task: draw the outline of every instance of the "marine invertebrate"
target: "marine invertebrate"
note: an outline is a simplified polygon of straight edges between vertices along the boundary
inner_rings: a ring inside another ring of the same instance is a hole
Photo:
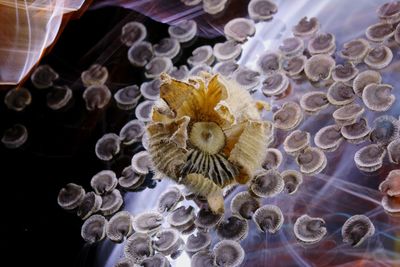
[[[155,171],[169,177],[177,182],[185,185],[193,192],[207,198],[210,208],[215,212],[223,212],[223,205],[222,188],[233,183],[245,183],[250,180],[261,166],[265,157],[266,148],[272,137],[272,123],[261,120],[260,111],[267,106],[262,102],[254,102],[248,92],[237,85],[234,81],[226,79],[218,75],[212,76],[206,73],[201,77],[194,77],[187,82],[176,80],[163,73],[159,100],[163,105],[156,104],[153,108],[152,120],[147,127],[150,155]]]

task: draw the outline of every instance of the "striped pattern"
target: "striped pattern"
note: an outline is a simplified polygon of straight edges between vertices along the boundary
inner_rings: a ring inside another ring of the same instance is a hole
[[[190,173],[197,173],[201,174],[210,179],[216,184],[221,187],[223,187],[233,182],[235,177],[239,174],[238,169],[224,157],[221,153],[215,154],[209,154],[204,152],[197,149],[193,149],[189,151],[187,161],[182,170],[181,176],[185,176]]]

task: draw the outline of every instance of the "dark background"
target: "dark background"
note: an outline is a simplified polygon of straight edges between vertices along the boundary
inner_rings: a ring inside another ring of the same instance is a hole
[[[96,62],[106,66],[109,72],[109,78],[106,84],[112,92],[131,84],[139,85],[144,80],[143,69],[132,67],[126,57],[128,48],[121,43],[119,37],[122,26],[127,22],[135,20],[143,22],[148,30],[148,41],[155,43],[160,39],[168,36],[168,26],[149,19],[133,11],[117,7],[109,7],[88,11],[79,19],[70,21],[51,50],[41,60],[40,64],[50,64],[60,75],[56,85],[69,85],[73,91],[73,102],[61,111],[53,111],[46,106],[46,95],[49,89],[41,90],[35,89],[28,78],[23,86],[29,89],[32,95],[32,104],[21,112],[9,111],[1,101],[0,108],[0,134],[17,122],[25,125],[28,131],[28,140],[22,147],[12,150],[0,145],[1,173],[1,203],[3,204],[1,224],[1,250],[8,259],[15,261],[12,266],[79,266],[102,266],[96,262],[96,249],[98,245],[85,245],[80,235],[82,220],[73,213],[62,210],[57,203],[58,192],[65,184],[72,182],[82,185],[86,191],[90,191],[90,180],[93,175],[103,169],[112,169],[119,175],[122,169],[130,163],[130,159],[136,147],[125,147],[116,159],[110,162],[103,162],[96,158],[94,151],[95,142],[105,133],[111,132],[117,133],[126,122],[134,118],[134,111],[122,111],[117,108],[113,99],[104,110],[91,112],[86,111],[82,95],[84,88],[80,80],[80,73]],[[206,43],[211,45],[218,41],[223,41],[223,37],[211,40],[197,37],[195,48]],[[184,52],[174,65],[178,66],[183,64],[193,48],[185,48]],[[0,88],[0,99],[4,99],[8,88]]]

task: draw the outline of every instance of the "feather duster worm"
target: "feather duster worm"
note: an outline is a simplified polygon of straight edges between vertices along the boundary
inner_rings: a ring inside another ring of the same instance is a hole
[[[165,175],[184,185],[193,192],[206,198],[211,209],[215,212],[223,212],[224,204],[222,190],[225,186],[237,183],[246,184],[261,167],[265,157],[266,149],[272,138],[272,126],[270,122],[261,120],[260,112],[268,107],[267,103],[254,101],[248,92],[237,85],[234,81],[225,79],[217,75],[212,76],[204,72],[201,76],[192,77],[186,82],[177,80],[164,73],[161,77],[160,98],[154,106],[152,112],[152,120],[147,126],[149,145],[149,151],[155,172],[159,175]]]

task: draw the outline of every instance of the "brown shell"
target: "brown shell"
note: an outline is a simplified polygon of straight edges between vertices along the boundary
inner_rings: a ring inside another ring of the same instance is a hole
[[[315,92],[308,92],[302,95],[301,99],[300,100],[300,105],[303,110],[310,114],[316,114],[321,110],[327,108],[330,104],[327,97],[327,94],[323,92],[313,91]]]
[[[303,118],[303,113],[300,107],[296,102],[290,102],[292,101],[284,103],[280,109],[274,113],[273,117],[274,125],[276,128],[288,131],[293,129],[297,127],[301,122]]]
[[[355,64],[357,64],[361,62],[367,54],[370,49],[370,46],[368,41],[362,38],[358,38],[360,39],[355,39],[348,42],[344,43],[343,48],[340,52],[341,57],[354,63]]]
[[[380,112],[387,111],[394,103],[396,98],[394,94],[392,94],[393,87],[388,84],[369,84],[364,88],[362,96],[363,101],[367,108],[371,109],[371,110]]]
[[[331,57],[325,54],[317,54],[319,55],[315,55],[308,59],[305,65],[304,71],[309,80],[316,82],[327,80],[331,77],[331,74],[335,66],[335,60]]]
[[[293,25],[292,31],[294,35],[303,38],[307,38],[312,36],[319,30],[320,26],[319,22],[317,18],[313,17],[309,19],[307,17],[303,17],[294,27]]]
[[[335,67],[332,73],[332,76],[333,80],[337,81],[346,82],[351,80],[356,77],[359,71],[358,70],[354,65],[355,64],[347,62],[342,65],[340,64]]]
[[[285,138],[283,145],[284,150],[289,154],[294,156],[302,150],[309,146],[310,144],[310,133],[309,133],[305,131],[298,130],[296,130],[292,132]]]
[[[319,148],[309,147],[299,153],[296,158],[296,162],[299,166],[302,173],[308,175],[315,175],[319,173],[326,167],[327,161],[326,157],[323,151],[322,152]]]
[[[354,101],[356,97],[352,87],[348,85],[347,85],[343,82],[335,82],[329,87],[328,91],[327,96],[329,102],[334,105],[341,106],[349,104],[353,102],[355,102]]]
[[[373,83],[377,84],[381,84],[382,78],[379,72],[372,70],[365,70],[357,75],[354,80],[353,83],[353,89],[356,94],[360,97],[362,97],[362,95],[364,88],[368,85]]]
[[[370,68],[375,69],[382,69],[388,66],[391,62],[393,58],[393,54],[391,50],[391,49],[384,45],[380,45],[370,50],[364,59],[365,64],[369,66]]]
[[[357,104],[349,104],[351,105],[346,105],[336,110],[332,115],[338,125],[343,125],[341,126],[349,125],[355,123],[358,118],[364,113],[364,108],[361,106]]]

